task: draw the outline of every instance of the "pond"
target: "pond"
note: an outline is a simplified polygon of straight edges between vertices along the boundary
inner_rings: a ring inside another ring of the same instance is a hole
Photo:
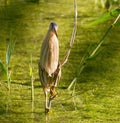
[[[5,66],[6,62],[6,53],[9,41],[10,40],[14,41],[15,45],[14,50],[12,54],[10,63],[9,67],[11,74],[10,92],[7,86],[6,76],[0,72],[0,122],[11,123],[58,123],[84,123],[91,122],[89,123],[98,122],[120,122],[120,117],[119,119],[120,111],[120,95],[120,51],[120,36],[119,34],[120,30],[119,26],[117,26],[111,30],[102,46],[100,51],[94,59],[87,64],[82,73],[78,76],[79,66],[81,59],[86,52],[89,46],[97,44],[104,34],[110,25],[116,19],[114,18],[101,24],[90,27],[86,27],[86,25],[100,17],[107,12],[103,5],[104,0],[101,0],[102,2],[95,0],[87,0],[77,1],[78,15],[77,33],[74,45],[73,45],[70,56],[67,63],[62,69],[62,76],[60,81],[56,89],[58,93],[58,95],[52,103],[52,108],[49,114],[45,116],[44,109],[44,96],[42,88],[40,82],[38,74],[38,65],[40,54],[40,50],[41,44],[48,29],[50,22],[56,22],[58,25],[58,35],[60,46],[60,60],[61,62],[65,54],[69,47],[69,41],[70,41],[74,24],[74,1],[72,0],[25,0],[1,0],[0,3],[0,59]],[[31,80],[30,73],[31,57],[32,59],[32,64],[34,84],[34,101],[32,101],[31,92]],[[76,84],[69,90],[67,89],[70,84],[75,77],[78,77]],[[118,7],[119,1],[112,1],[111,3],[112,5],[111,10]]]

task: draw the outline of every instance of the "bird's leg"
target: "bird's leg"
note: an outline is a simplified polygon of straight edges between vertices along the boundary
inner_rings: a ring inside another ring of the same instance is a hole
[[[52,100],[56,97],[57,93],[55,90],[55,88],[56,87],[52,86],[50,88],[50,95],[48,103],[48,108],[50,111],[51,105]]]
[[[50,100],[54,99],[57,95],[58,94],[55,90],[55,86],[51,86],[50,91],[50,99],[48,100]]]
[[[44,90],[45,96],[45,113],[48,113],[49,112],[48,101],[48,94],[47,90]]]
[[[56,97],[57,93],[55,90],[55,87],[53,86],[51,86],[50,91],[50,95],[48,105],[48,109],[52,108],[51,107],[51,101]]]
[[[51,107],[51,101],[52,101],[50,97],[49,99],[48,106],[49,110]]]
[[[57,93],[55,90],[55,86],[51,86],[50,91],[50,95],[48,105],[49,110],[51,108],[51,104],[52,100],[56,97]]]

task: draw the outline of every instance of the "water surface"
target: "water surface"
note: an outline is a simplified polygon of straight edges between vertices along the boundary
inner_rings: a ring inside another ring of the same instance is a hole
[[[62,72],[62,77],[58,85],[57,90],[59,94],[57,98],[53,101],[52,105],[52,109],[48,116],[44,114],[44,97],[41,85],[40,85],[38,73],[38,65],[41,43],[46,33],[51,21],[57,22],[58,26],[59,26],[58,33],[60,45],[60,60],[62,60],[66,51],[67,51],[73,28],[74,24],[74,11],[73,0],[50,0],[52,1],[44,0],[37,1],[23,0],[4,0],[0,2],[0,58],[5,65],[5,58],[8,41],[8,39],[12,39],[16,42],[15,47],[11,61],[10,65],[12,82],[11,80],[11,89],[9,93],[7,86],[6,77],[1,75],[0,82],[0,122],[11,123],[30,123],[34,122],[47,123],[71,123],[102,122],[120,121],[119,117],[120,111],[119,112],[120,106],[119,104],[120,98],[118,94],[120,91],[120,83],[119,85],[120,78],[119,74],[120,66],[119,59],[120,53],[119,54],[120,47],[119,43],[120,37],[118,34],[120,31],[119,27],[113,28],[115,30],[111,31],[102,47],[102,50],[100,54],[96,59],[89,63],[81,75],[78,79],[75,90],[73,88],[70,92],[66,89],[76,75],[78,70],[78,66],[82,56],[83,56],[90,44],[96,44],[100,39],[103,35],[113,20],[109,21],[104,24],[99,25],[89,28],[84,28],[86,24],[104,14],[106,11],[101,5],[100,3],[95,4],[94,0],[89,1],[89,0],[77,1],[78,11],[78,28],[75,43],[73,47],[67,64],[63,67]],[[29,66],[31,62],[31,54],[32,56],[33,67],[34,85],[35,94],[34,97],[35,99],[34,104],[31,100],[31,85],[29,71]],[[79,94],[72,98],[71,96],[75,93]],[[113,8],[117,6],[118,5],[113,5]],[[111,112],[108,108],[112,108]],[[112,97],[113,101],[110,101]],[[114,115],[111,114],[114,112]]]

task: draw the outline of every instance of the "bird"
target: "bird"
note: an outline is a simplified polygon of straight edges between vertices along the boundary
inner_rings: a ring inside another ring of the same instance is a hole
[[[41,83],[45,97],[45,113],[48,113],[50,111],[51,105],[51,101],[56,97],[58,93],[56,92],[55,87],[56,87],[59,80],[60,80],[61,74],[61,65],[59,59],[59,47],[58,32],[57,34],[58,27],[56,23],[55,22],[51,22],[49,28],[45,37],[42,43],[40,54],[39,67],[39,75]],[[48,99],[48,95],[49,93],[49,97]]]

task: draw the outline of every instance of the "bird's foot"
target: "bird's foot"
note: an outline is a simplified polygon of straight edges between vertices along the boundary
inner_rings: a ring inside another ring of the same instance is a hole
[[[51,100],[53,100],[58,94],[56,91],[55,92],[51,94],[50,99]]]
[[[53,85],[50,89],[50,100],[54,99],[58,94],[55,90],[55,87]]]
[[[49,108],[45,108],[45,114],[48,114],[50,110]]]

